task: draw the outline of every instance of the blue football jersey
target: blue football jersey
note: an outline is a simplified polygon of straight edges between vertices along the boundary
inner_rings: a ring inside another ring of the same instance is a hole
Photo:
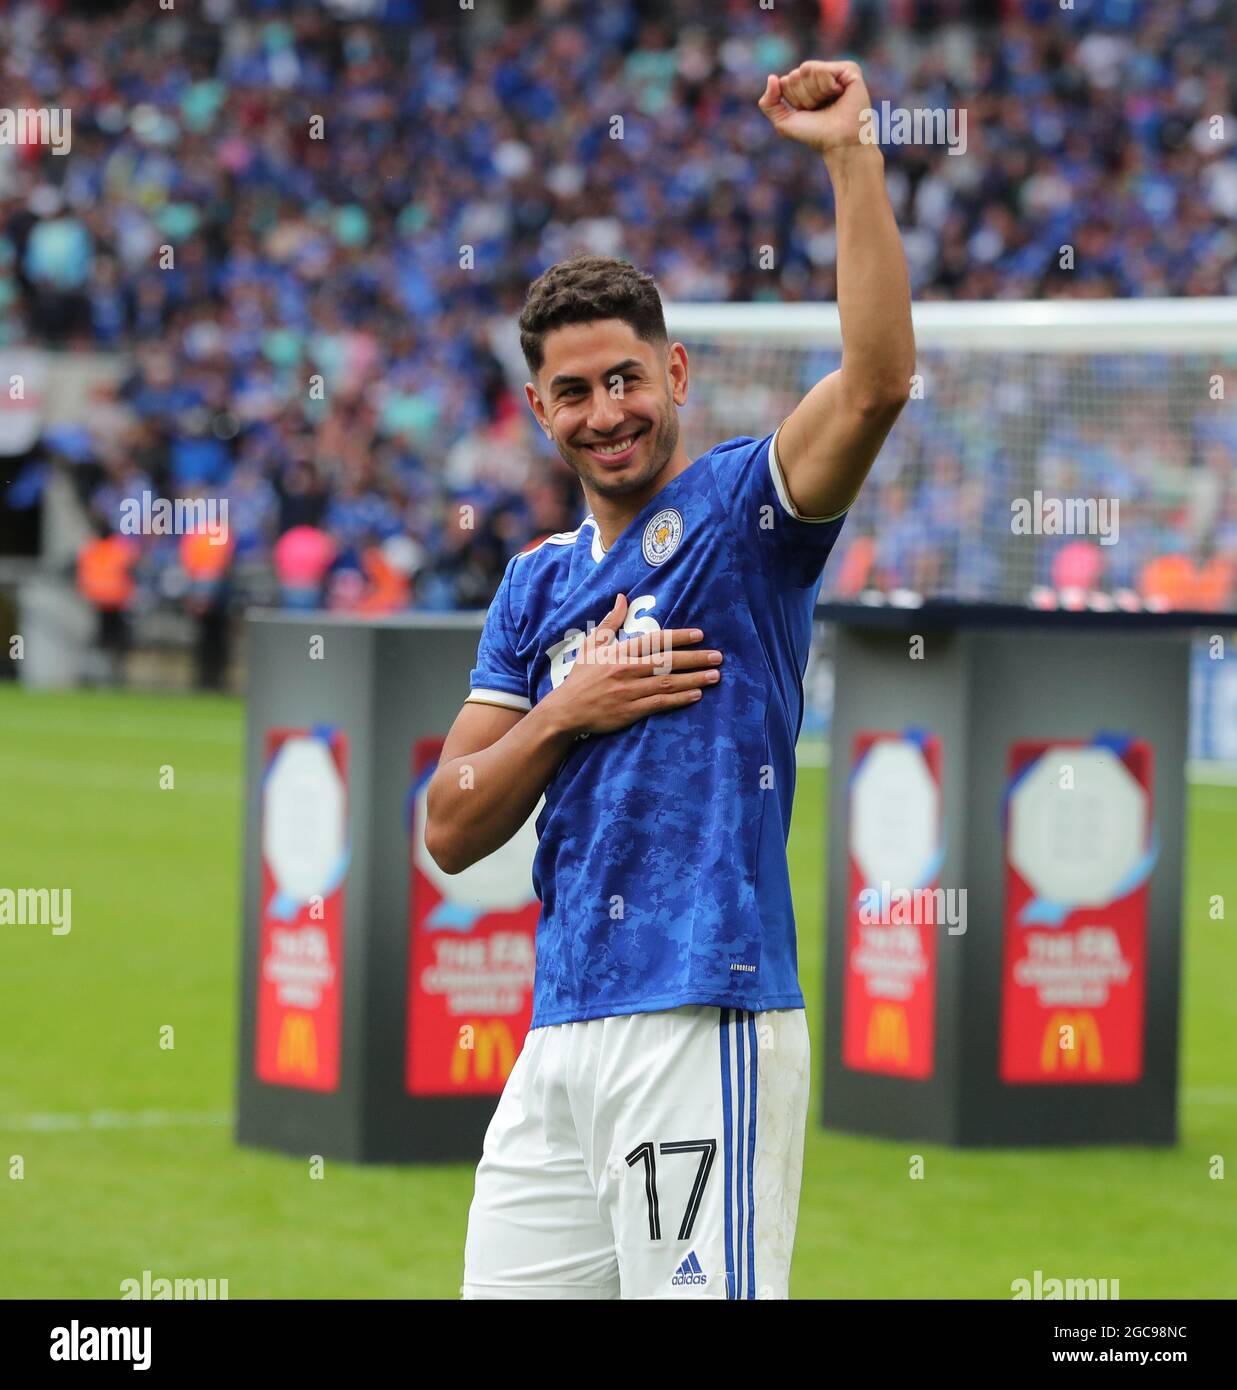
[[[649,716],[620,731],[576,741],[546,789],[532,879],[540,902],[532,1027],[700,1004],[754,1011],[803,1006],[786,851],[795,782],[795,744],[803,717],[803,678],[820,575],[844,518],[804,519],[790,499],[776,459],[776,433],[761,439],[735,438],[713,447],[657,493],[606,551],[591,515],[573,532],[556,535],[511,559],[489,610],[468,699],[528,710],[565,680],[587,633],[607,615],[620,591],[629,599],[624,634],[698,626],[705,636],[698,648],[722,651],[721,679],[689,707]]]

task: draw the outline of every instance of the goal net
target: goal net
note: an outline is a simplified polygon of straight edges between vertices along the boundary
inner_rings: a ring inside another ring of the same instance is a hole
[[[908,400],[844,529],[823,580],[822,599],[911,604],[933,599],[1076,608],[1237,610],[1237,314],[1230,300],[1204,298],[1167,300],[1067,300],[915,305],[917,371]],[[815,382],[841,364],[840,324],[833,304],[667,304],[667,329],[688,348],[692,378],[683,426],[691,455],[734,435],[760,436],[778,426]]]

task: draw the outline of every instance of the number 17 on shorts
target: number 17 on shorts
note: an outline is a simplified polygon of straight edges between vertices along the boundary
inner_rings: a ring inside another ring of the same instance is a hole
[[[469,1224],[464,1287],[465,1297],[552,1298],[786,1298],[800,1188],[810,1073],[808,1032],[802,1008],[755,1013],[707,1006],[683,1008],[551,1026],[530,1032],[486,1137]]]

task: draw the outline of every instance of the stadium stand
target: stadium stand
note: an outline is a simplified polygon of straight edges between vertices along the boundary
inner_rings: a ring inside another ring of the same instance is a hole
[[[105,533],[129,496],[227,496],[233,542],[227,567],[206,586],[187,572],[177,537],[143,537],[131,603],[206,613],[254,599],[372,609],[484,607],[512,551],[580,519],[578,487],[530,422],[520,388],[525,375],[510,325],[529,279],[574,248],[625,255],[655,273],[668,300],[831,300],[834,296],[832,212],[827,179],[805,180],[801,152],[775,139],[754,104],[765,74],[810,51],[859,57],[875,101],[967,110],[967,157],[938,146],[889,146],[886,162],[918,300],[1217,295],[1237,292],[1237,154],[1231,65],[1237,10],[1224,0],[1078,0],[1068,12],[1048,1],[853,0],[759,8],[743,0],[512,3],[504,15],[408,0],[342,5],[209,0],[153,17],[150,5],[8,7],[0,17],[0,57],[9,107],[61,104],[74,113],[71,159],[34,144],[0,148],[0,344],[123,353],[129,366],[118,388],[103,388],[72,448],[46,438],[21,460],[0,508],[36,508],[49,464],[69,470],[89,518]],[[850,584],[925,585],[945,562],[933,548],[933,520],[966,507],[963,457],[937,441],[932,463],[873,478],[887,534],[837,558]],[[1182,547],[1219,558],[1204,582],[1231,601],[1237,525],[1234,419],[1200,405],[1179,443],[1179,468],[1138,477],[1139,488],[1179,487],[1182,469],[1199,483],[1175,513]],[[311,584],[276,573],[279,538],[303,529],[322,532]],[[1132,548],[1163,593],[1188,585],[1151,537]],[[1076,268],[1060,268],[1061,244],[1076,247]],[[971,583],[982,589],[984,555],[973,556]],[[901,454],[916,447],[909,411]]]

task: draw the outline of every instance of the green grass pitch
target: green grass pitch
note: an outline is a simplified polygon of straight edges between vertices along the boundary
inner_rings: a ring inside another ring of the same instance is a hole
[[[0,688],[0,886],[71,886],[74,926],[66,937],[35,927],[0,926],[0,1017],[5,1062],[0,1077],[0,1297],[119,1297],[121,1280],[142,1276],[227,1279],[230,1298],[458,1297],[472,1166],[366,1168],[327,1161],[324,1180],[311,1180],[307,1161],[236,1148],[229,1119],[234,1097],[241,825],[242,707],[233,699],[106,694],[36,695]],[[837,1137],[818,1129],[815,1082],[792,1284],[795,1297],[1009,1298],[1011,1280],[1034,1274],[1120,1278],[1121,1298],[1232,1297],[1237,1290],[1237,993],[1233,987],[1237,922],[1237,788],[1197,784],[1190,789],[1185,942],[1181,1144],[1174,1150],[1109,1149],[959,1153],[931,1146]],[[824,771],[801,770],[791,848],[804,987],[819,1061]],[[926,1180],[908,1179],[910,1152],[925,1154]],[[1209,921],[1208,900],[1223,894],[1228,920]],[[1222,1182],[1209,1176],[1214,1154],[1232,1169]],[[174,768],[175,790],[158,789],[162,765]],[[175,1027],[175,1049],[159,1048],[162,1026]]]

